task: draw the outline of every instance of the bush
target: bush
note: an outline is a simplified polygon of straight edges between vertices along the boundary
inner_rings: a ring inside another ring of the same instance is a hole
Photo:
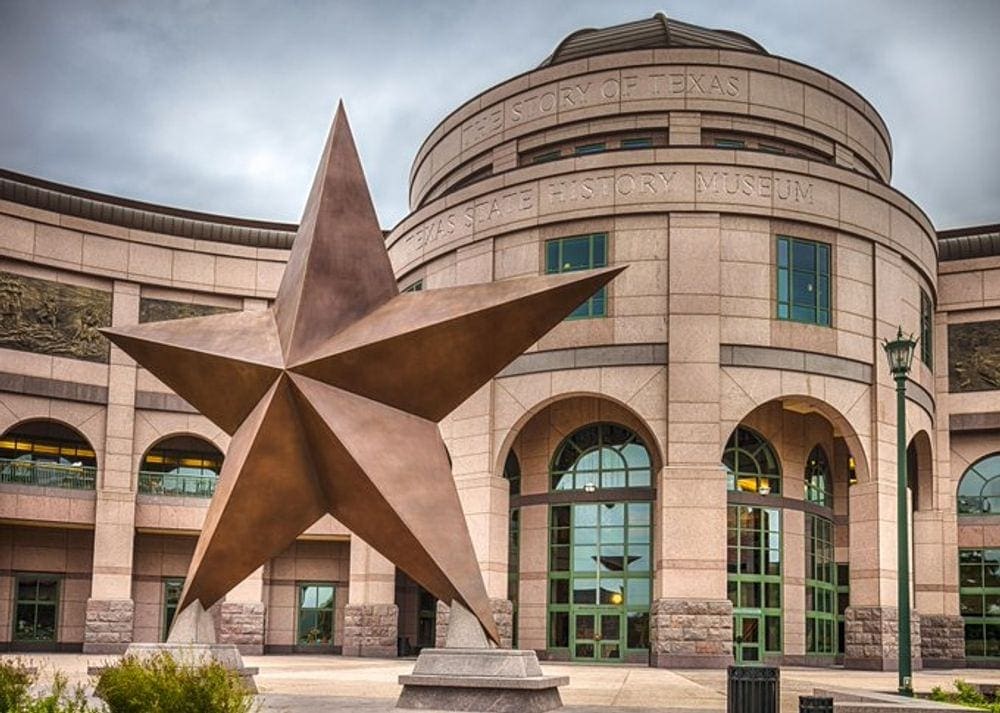
[[[994,713],[1000,713],[1000,693],[991,701],[975,686],[957,678],[954,682],[956,692],[948,692],[939,687],[934,687],[931,692],[930,700],[960,704]]]
[[[255,709],[253,693],[249,691],[239,674],[214,661],[198,665],[191,665],[175,660],[169,653],[161,653],[148,658],[125,657],[120,663],[108,667],[100,674],[96,687],[96,694],[105,701],[109,713],[248,713]]]
[[[83,687],[77,686],[70,695],[66,677],[57,671],[50,693],[33,699],[29,691],[39,678],[36,673],[20,660],[12,661],[0,661],[0,713],[98,713],[98,709],[89,705]]]

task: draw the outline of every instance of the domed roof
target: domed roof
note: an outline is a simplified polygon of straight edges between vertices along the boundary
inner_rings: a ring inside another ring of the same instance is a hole
[[[596,55],[640,49],[661,48],[703,48],[737,50],[768,54],[760,44],[745,35],[726,30],[714,30],[668,18],[661,12],[650,18],[599,29],[587,28],[575,31],[562,40],[550,56],[539,65],[543,67]]]

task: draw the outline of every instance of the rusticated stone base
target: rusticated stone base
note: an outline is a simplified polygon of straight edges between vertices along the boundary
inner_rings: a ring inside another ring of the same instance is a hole
[[[496,623],[501,639],[501,647],[506,649],[513,648],[513,605],[508,599],[490,599],[493,617]],[[448,606],[438,601],[435,623],[435,647],[444,648],[447,635],[450,610]]]
[[[343,654],[347,656],[391,658],[397,656],[398,616],[398,607],[394,604],[361,604],[346,606],[344,615]]]
[[[894,607],[847,607],[845,614],[845,651],[844,664],[846,668],[873,670],[898,670],[899,643],[898,636],[898,609]],[[912,670],[916,671],[922,669],[921,656],[921,619],[917,611],[911,611],[911,656]]]
[[[732,603],[728,600],[659,599],[654,602],[651,611],[651,645],[650,662],[652,666],[667,668],[724,668],[733,662],[732,641]]]
[[[218,639],[219,643],[236,645],[242,655],[261,655],[264,651],[264,636],[265,608],[263,604],[258,602],[248,603],[224,602],[221,606]]]
[[[132,599],[118,600],[106,600],[88,599],[86,608],[83,652],[90,654],[123,654],[132,641],[134,613],[134,603]]]
[[[966,665],[963,616],[955,615],[924,615],[920,617],[921,649],[923,665],[927,668],[960,668]]]

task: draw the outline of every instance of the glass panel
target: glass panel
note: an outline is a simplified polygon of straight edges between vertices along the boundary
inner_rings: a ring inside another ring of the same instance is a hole
[[[630,545],[628,549],[628,572],[634,572],[651,571],[651,566],[648,545]]]
[[[569,612],[552,612],[550,615],[550,645],[554,647],[564,648],[569,646]]]
[[[303,608],[316,608],[318,601],[318,588],[313,586],[301,586],[300,606]]]
[[[596,572],[598,569],[598,548],[594,545],[576,545],[573,549],[573,570],[579,572]]]
[[[619,605],[624,604],[623,584],[623,580],[618,578],[602,578],[600,585],[600,604]]]
[[[608,643],[602,642],[600,646],[601,657],[605,659],[621,659],[621,654],[620,643]]]
[[[597,581],[594,579],[575,579],[573,583],[573,604],[596,604],[597,600]]]
[[[602,640],[616,640],[620,638],[621,634],[621,617],[618,615],[601,615],[601,636]]]
[[[575,638],[591,640],[594,639],[595,629],[595,615],[589,614],[577,614],[575,617]]]
[[[650,603],[650,583],[648,579],[644,578],[640,579],[627,579],[626,604],[631,607],[648,607]]]
[[[630,503],[628,506],[628,522],[630,529],[637,525],[649,525],[651,508],[650,503]],[[630,536],[630,541],[633,541]]]
[[[628,541],[630,544],[635,543],[649,543],[650,531],[648,527],[629,527],[628,532]]]
[[[597,528],[581,527],[577,527],[574,531],[574,537],[576,545],[591,544],[597,544]],[[569,532],[569,529],[564,532]]]
[[[28,604],[19,604],[16,608],[14,626],[14,638],[21,640],[29,640],[35,638],[35,606]]]
[[[552,507],[552,525],[555,527],[568,527],[570,524],[570,512],[568,506]]]
[[[781,584],[774,582],[767,582],[765,585],[765,599],[764,606],[767,608],[781,608]]]
[[[760,583],[752,581],[750,582],[740,582],[740,602],[739,606],[743,608],[758,608],[761,606],[760,589]]]
[[[560,267],[560,272],[584,269],[590,267],[590,242],[588,237],[564,239],[562,242],[562,251]]]
[[[555,273],[559,272],[559,247],[560,249],[559,241],[554,240],[546,243],[546,273]]]
[[[787,303],[789,300],[789,279],[788,270],[782,267],[778,272],[778,298],[779,302]]]
[[[627,644],[628,648],[649,648],[649,614],[645,612],[629,612],[627,616]]]
[[[983,625],[978,623],[973,624],[965,623],[965,633],[966,655],[972,657],[985,655],[985,646]]]
[[[17,599],[20,601],[33,601],[36,599],[38,580],[34,579],[19,579],[17,585]]]
[[[781,635],[781,622],[779,617],[773,616],[767,616],[765,619],[765,649],[769,651],[781,651],[782,646]]]
[[[602,545],[600,548],[600,568],[602,572],[614,572],[619,573],[624,571],[626,562],[624,545],[618,544],[613,545]]]
[[[569,580],[565,579],[555,579],[550,582],[550,604],[569,604]]]
[[[605,543],[615,543],[615,544],[624,542],[625,529],[622,527],[605,527],[601,529],[601,541]]]
[[[321,608],[328,609],[333,607],[334,589],[330,586],[321,586],[317,588],[318,596],[318,607]]]
[[[592,658],[594,655],[595,648],[593,643],[576,643],[575,656],[581,658]]]
[[[593,254],[592,267],[601,267],[606,266],[606,234],[595,234],[593,237]]]
[[[1000,624],[992,623],[986,623],[984,627],[985,637],[985,655],[992,657],[1000,656]]]
[[[635,443],[629,443],[623,447],[622,452],[624,458],[629,468],[647,468],[651,465],[650,462],[649,454],[645,447]]]
[[[811,242],[794,240],[792,242],[792,264],[794,269],[806,271],[816,271],[816,244]]]
[[[647,468],[629,472],[629,487],[648,487],[651,482],[651,473]]]
[[[627,473],[624,471],[615,471],[613,472],[603,472],[601,475],[601,481],[600,486],[603,488],[622,488],[627,486]]]
[[[567,545],[570,543],[570,530],[567,528],[560,528],[550,530],[550,544]],[[579,536],[576,540],[580,541]],[[594,536],[596,539],[596,532]]]
[[[578,527],[581,526],[596,526],[598,523],[598,505],[577,505],[573,506],[574,512],[574,525]]]
[[[564,546],[552,547],[551,556],[551,570],[554,572],[564,572],[569,571],[569,547]]]
[[[778,247],[777,254],[778,263],[779,267],[786,268],[788,267],[788,240],[785,238],[779,238],[777,244]]]

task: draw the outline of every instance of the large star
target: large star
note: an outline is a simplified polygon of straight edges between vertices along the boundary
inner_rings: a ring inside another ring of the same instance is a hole
[[[500,643],[489,601],[437,423],[620,271],[610,269],[400,294],[342,104],[337,111],[275,301],[267,311],[224,314],[103,330],[113,342],[233,437],[187,576],[178,611],[197,601],[206,609],[273,556],[328,512],[443,602],[457,601],[475,614],[492,640]]]

